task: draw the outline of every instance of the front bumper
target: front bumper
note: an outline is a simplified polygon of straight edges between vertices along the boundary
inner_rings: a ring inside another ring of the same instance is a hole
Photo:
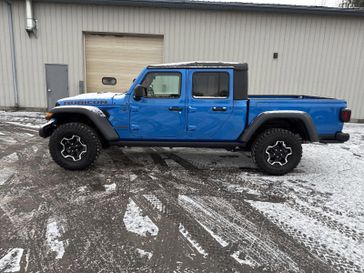
[[[334,135],[324,135],[320,136],[320,142],[323,143],[343,143],[349,140],[350,139],[350,135],[346,133],[340,132],[339,132]]]
[[[42,125],[39,130],[39,136],[45,138],[46,138],[51,135],[55,128],[56,128],[56,124],[54,119],[49,120],[51,121],[46,122],[48,123]]]

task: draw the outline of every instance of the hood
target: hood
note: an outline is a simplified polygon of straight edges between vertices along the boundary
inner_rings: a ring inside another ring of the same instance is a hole
[[[108,105],[113,104],[113,98],[117,95],[122,95],[118,93],[112,93],[108,92],[110,93],[91,93],[83,94],[71,97],[64,98],[57,101],[57,105],[89,105],[93,106]]]

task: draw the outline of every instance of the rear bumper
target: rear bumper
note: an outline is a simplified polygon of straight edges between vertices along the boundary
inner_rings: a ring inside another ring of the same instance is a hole
[[[320,138],[320,142],[323,143],[343,143],[349,140],[350,136],[350,135],[346,133],[339,132],[334,135],[321,135]]]
[[[55,121],[56,120],[52,119],[51,120],[47,122],[48,123],[42,125],[39,130],[39,136],[45,138],[46,138],[51,135],[53,131],[56,127]]]

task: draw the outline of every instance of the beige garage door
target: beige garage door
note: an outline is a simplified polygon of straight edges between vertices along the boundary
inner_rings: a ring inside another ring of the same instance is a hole
[[[163,37],[127,36],[103,35],[87,34],[85,41],[86,69],[87,92],[125,92],[130,86],[133,80],[140,72],[142,68],[149,64],[163,63]],[[117,79],[117,83],[113,86],[109,85],[102,85],[102,77],[113,77]]]

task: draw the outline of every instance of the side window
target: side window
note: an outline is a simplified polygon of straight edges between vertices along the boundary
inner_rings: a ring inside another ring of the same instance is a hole
[[[229,74],[225,72],[193,72],[192,94],[194,98],[227,98],[229,95]]]
[[[146,89],[146,97],[151,98],[176,98],[180,97],[181,73],[169,73],[157,72],[153,72],[147,74],[142,83],[142,84]]]

